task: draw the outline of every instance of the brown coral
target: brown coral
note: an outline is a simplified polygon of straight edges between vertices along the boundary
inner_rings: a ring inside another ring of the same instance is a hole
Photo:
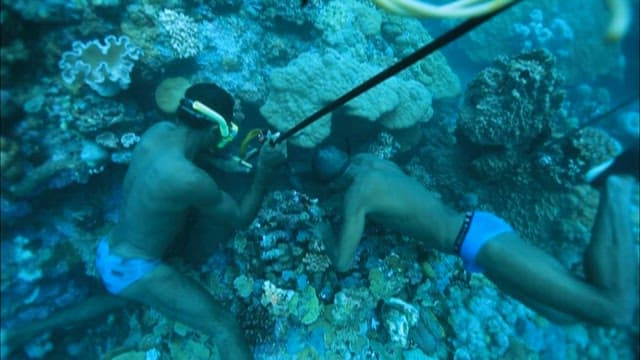
[[[575,152],[575,161],[580,170],[583,174],[590,169],[611,159],[619,152],[619,146],[613,138],[608,135],[605,131],[591,127],[587,127],[578,132],[570,138],[570,146],[569,153]]]
[[[459,126],[461,131],[471,142],[481,145],[500,145],[510,147],[525,147],[541,136],[551,133],[554,117],[559,111],[564,98],[564,93],[559,87],[563,80],[555,69],[555,57],[546,50],[536,50],[513,57],[500,57],[494,65],[480,72],[468,87],[460,116]]]

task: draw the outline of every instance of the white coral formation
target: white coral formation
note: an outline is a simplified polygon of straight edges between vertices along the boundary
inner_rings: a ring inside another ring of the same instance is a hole
[[[158,19],[163,29],[169,36],[169,42],[174,51],[179,58],[187,58],[195,56],[203,49],[203,45],[198,36],[198,23],[190,17],[181,13],[169,9],[165,9],[158,13]]]
[[[419,317],[419,310],[414,306],[398,298],[391,298],[384,304],[388,309],[384,315],[384,321],[388,331],[391,341],[399,344],[403,347],[408,346],[409,331],[410,327],[415,325],[418,321]]]
[[[58,64],[62,71],[61,76],[66,83],[72,85],[83,81],[102,96],[113,96],[122,90],[127,89],[131,81],[130,74],[135,62],[142,55],[142,51],[130,42],[129,38],[125,36],[116,37],[111,34],[104,39],[104,45],[96,39],[85,43],[76,40],[72,45],[72,50],[63,53],[62,58]]]
[[[260,109],[261,113],[272,126],[281,131],[286,130],[330,101],[337,98],[375,74],[381,69],[366,63],[360,62],[349,54],[342,54],[334,50],[330,49],[322,53],[312,51],[304,53],[284,67],[273,70],[270,79],[270,93],[265,104]],[[427,122],[434,112],[431,106],[432,95],[426,87],[417,81],[398,78],[391,78],[349,102],[344,106],[348,113],[371,122],[378,122],[388,129],[408,128],[419,122]],[[331,134],[331,114],[322,118],[291,138],[290,142],[298,146],[309,148],[313,147],[325,140]]]
[[[277,286],[268,280],[263,283],[263,292],[261,300],[262,305],[268,307],[270,312],[275,315],[287,315],[289,311],[289,304],[296,293],[292,290],[287,290],[276,287]]]

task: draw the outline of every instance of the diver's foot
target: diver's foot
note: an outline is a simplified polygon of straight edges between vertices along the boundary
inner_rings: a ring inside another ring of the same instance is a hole
[[[631,325],[628,330],[637,337],[640,333],[640,312],[638,308],[637,306],[634,312],[633,320]]]
[[[0,329],[0,359],[5,360],[8,356],[12,351],[11,348],[7,342],[7,330],[3,329]]]
[[[640,322],[638,306],[637,299],[635,303],[631,306],[631,310],[625,315],[627,315],[623,322],[621,323],[623,330],[628,331],[633,334],[638,334],[640,331]]]
[[[614,202],[616,205],[629,204],[632,191],[635,181],[631,176],[624,176],[612,175],[607,178],[606,183],[606,189],[609,200]]]
[[[28,332],[22,331],[23,329],[16,330],[14,327],[10,329],[0,329],[0,360],[6,359],[16,351],[20,350],[24,346],[33,338],[28,335]]]

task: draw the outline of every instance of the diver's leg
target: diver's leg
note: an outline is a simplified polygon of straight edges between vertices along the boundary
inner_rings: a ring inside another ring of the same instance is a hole
[[[631,220],[630,215],[630,203],[633,187],[638,185],[632,177],[609,176],[600,192],[600,200],[598,212],[592,232],[592,239],[584,255],[585,275],[590,283],[621,300],[619,306],[624,307],[630,311],[637,307],[638,275],[638,268],[637,255],[634,246]]]
[[[124,306],[129,302],[125,299],[106,294],[91,297],[80,303],[72,305],[42,320],[35,320],[27,325],[5,330],[2,336],[2,357],[9,354],[15,350],[41,334],[63,328],[81,324],[98,316],[119,308]]]
[[[166,265],[162,264],[123,290],[121,296],[146,304],[159,311],[168,317],[183,323],[210,336],[217,344],[222,359],[251,359],[251,353],[240,328],[231,313],[218,304],[211,294],[193,280]]]
[[[612,325],[615,321],[617,326],[620,315],[612,316],[617,310],[615,302],[601,293],[597,288],[575,277],[555,259],[540,249],[522,240],[515,233],[507,233],[498,236],[486,243],[479,253],[477,259],[478,264],[485,269],[485,275],[508,294],[525,303],[538,304],[543,307],[549,307],[559,312],[568,314],[577,318],[600,324]],[[534,309],[540,309],[536,305]]]
[[[225,241],[233,237],[233,233],[228,226],[213,225],[209,218],[201,217],[189,230],[188,240],[181,254],[180,258],[196,265],[204,264],[211,256],[215,251],[219,249],[221,241]]]
[[[498,236],[487,243],[478,254],[478,263],[486,269],[486,275],[500,287],[515,297],[523,301],[541,305],[576,317],[603,325],[628,326],[632,320],[633,307],[637,305],[635,289],[638,270],[632,243],[628,213],[629,188],[615,181],[607,183],[607,188],[602,198],[593,235],[595,243],[591,245],[587,255],[588,261],[585,266],[589,268],[590,278],[594,282],[585,282],[575,277],[554,258],[510,233]],[[623,246],[614,245],[625,242]]]

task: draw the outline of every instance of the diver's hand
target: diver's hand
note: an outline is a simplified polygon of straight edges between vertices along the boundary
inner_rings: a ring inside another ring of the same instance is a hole
[[[266,141],[261,147],[258,157],[257,165],[258,169],[265,170],[272,170],[285,163],[287,158],[287,149],[286,142],[280,143],[275,146]]]
[[[239,158],[230,157],[228,158],[215,158],[210,160],[211,164],[218,169],[228,173],[249,173],[251,170],[251,168],[246,166],[241,162]]]

